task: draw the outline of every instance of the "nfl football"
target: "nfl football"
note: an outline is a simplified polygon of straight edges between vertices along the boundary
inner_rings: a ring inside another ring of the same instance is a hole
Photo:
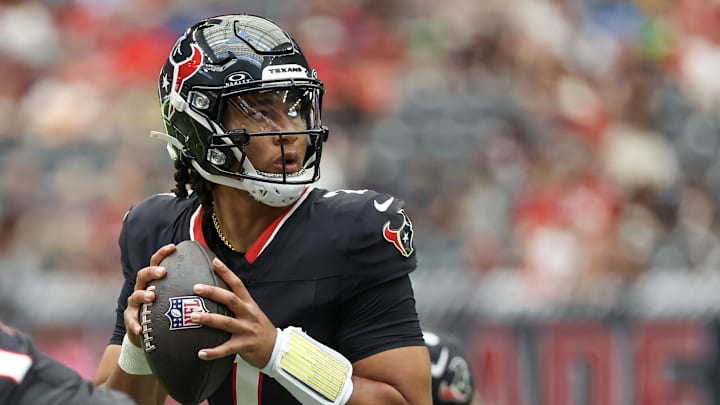
[[[188,240],[177,244],[174,252],[164,258],[160,265],[165,267],[167,271],[164,278],[150,282],[148,288],[155,291],[156,297],[154,303],[142,305],[140,316],[144,350],[152,370],[160,383],[174,399],[183,404],[197,404],[208,398],[218,387],[232,368],[234,356],[208,361],[198,359],[197,354],[200,349],[214,347],[228,340],[231,335],[225,331],[193,323],[190,318],[190,313],[198,311],[222,314],[232,316],[225,306],[206,298],[193,294],[193,284],[200,283],[217,286],[229,289],[228,285],[215,273],[212,267],[213,253],[198,242]]]

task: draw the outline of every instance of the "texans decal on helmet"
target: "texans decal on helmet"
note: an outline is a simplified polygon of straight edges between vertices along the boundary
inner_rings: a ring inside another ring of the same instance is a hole
[[[265,80],[279,79],[292,78],[306,78],[309,76],[307,70],[303,67],[299,65],[295,64],[290,64],[288,65],[284,65],[270,66],[263,69],[262,74],[262,79]]]
[[[408,257],[413,253],[414,249],[412,244],[414,231],[410,220],[403,209],[397,212],[403,217],[403,222],[399,228],[395,229],[390,229],[391,221],[386,222],[383,228],[383,237],[389,242],[393,244],[404,257]]]
[[[186,59],[175,65],[175,81],[174,90],[178,93],[185,80],[191,77],[199,70],[202,63],[202,52],[196,44],[191,44],[191,55]]]
[[[177,93],[180,92],[185,81],[199,71],[203,63],[203,53],[198,45],[187,40],[187,34],[178,39],[161,73],[159,86],[161,103],[169,97],[171,90]]]
[[[198,328],[202,326],[191,321],[190,315],[194,312],[209,312],[206,307],[203,298],[198,296],[183,296],[181,297],[174,297],[170,298],[170,306],[165,314],[170,320],[170,330],[186,329],[193,328]]]

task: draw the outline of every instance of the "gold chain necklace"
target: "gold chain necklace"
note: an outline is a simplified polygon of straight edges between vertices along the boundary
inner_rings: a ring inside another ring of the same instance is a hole
[[[213,205],[212,219],[216,231],[221,240],[227,247],[233,251],[237,252],[237,251],[232,245],[230,242],[225,236],[222,231],[220,223],[216,215],[214,204]]]

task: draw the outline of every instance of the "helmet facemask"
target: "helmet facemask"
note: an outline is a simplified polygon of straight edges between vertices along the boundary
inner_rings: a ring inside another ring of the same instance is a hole
[[[307,184],[317,181],[320,175],[319,164],[323,143],[327,138],[328,131],[319,123],[321,88],[312,84],[301,85],[296,84],[292,86],[268,86],[229,93],[221,97],[218,116],[214,123],[216,127],[207,151],[206,162],[216,173],[209,180],[245,190],[265,204],[275,206],[286,206],[298,197]],[[274,137],[273,142],[279,146],[279,159],[269,166],[268,162],[253,162],[247,152],[263,137]],[[300,151],[286,146],[290,143],[302,142],[307,146]],[[223,181],[214,176],[223,176]]]

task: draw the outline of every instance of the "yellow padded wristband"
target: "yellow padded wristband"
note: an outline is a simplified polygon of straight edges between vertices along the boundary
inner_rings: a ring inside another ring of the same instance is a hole
[[[352,374],[352,365],[343,355],[312,338],[299,328],[289,327],[283,330],[278,329],[278,333],[274,349],[269,362],[261,371],[275,379],[303,404],[334,405],[341,405],[347,402],[353,391]]]

